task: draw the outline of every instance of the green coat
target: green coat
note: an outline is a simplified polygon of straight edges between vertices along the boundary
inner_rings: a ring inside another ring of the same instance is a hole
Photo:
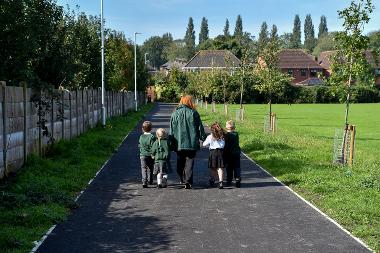
[[[151,148],[155,140],[155,138],[152,134],[148,133],[150,134],[142,134],[139,139],[139,144],[140,156],[151,156]]]
[[[151,153],[154,158],[155,163],[169,162],[170,158],[170,153],[169,142],[166,138],[162,138],[161,140],[156,139],[152,146],[151,151]]]
[[[190,108],[185,105],[179,105],[174,112],[171,117],[170,128],[170,135],[172,139],[173,143],[173,148],[175,151],[186,150],[200,150],[199,140],[204,141],[207,136],[205,133],[204,129],[199,113],[195,110]]]

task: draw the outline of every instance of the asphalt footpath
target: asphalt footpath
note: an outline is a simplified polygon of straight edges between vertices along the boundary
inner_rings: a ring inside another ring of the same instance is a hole
[[[190,190],[183,189],[175,172],[176,157],[174,152],[172,156],[173,173],[169,174],[169,186],[165,189],[158,189],[153,186],[143,190],[141,183],[140,164],[137,145],[140,132],[140,123],[128,136],[118,150],[88,187],[78,200],[79,205],[66,220],[56,226],[36,252],[45,253],[128,252],[184,252],[188,253],[205,252],[314,252],[370,252],[368,249],[269,175],[252,161],[241,155],[242,177],[242,188],[228,187],[221,189],[208,187],[207,149],[203,149],[197,153],[194,169],[194,187]],[[176,107],[171,104],[158,104],[144,119],[152,121],[154,128],[168,128],[171,114]]]

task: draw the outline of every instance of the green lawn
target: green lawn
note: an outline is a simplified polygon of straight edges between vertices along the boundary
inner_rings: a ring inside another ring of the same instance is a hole
[[[18,175],[0,184],[0,252],[9,253],[29,252],[33,247],[33,241],[38,241],[51,226],[65,219],[72,209],[77,207],[75,200],[80,191],[84,189],[89,181],[116,149],[123,139],[135,126],[145,113],[151,109],[153,104],[145,106],[137,113],[130,113],[126,116],[118,117],[109,120],[105,129],[98,127],[90,130],[81,136],[70,141],[62,141],[55,145],[45,159],[34,156],[30,156],[27,164]]]
[[[357,126],[357,133],[355,160],[353,168],[337,166],[332,164],[334,136],[336,128],[344,128],[344,105],[326,104],[294,104],[292,105],[273,105],[273,111],[278,115],[278,133],[274,136],[263,133],[264,116],[268,110],[268,105],[246,105],[246,122],[237,124],[237,129],[240,134],[240,141],[244,152],[275,176],[328,214],[356,236],[363,239],[373,250],[380,252],[380,110],[380,104],[351,104],[349,122]],[[210,123],[214,121],[220,121],[224,123],[226,119],[222,114],[223,110],[221,105],[217,105],[217,114],[210,113],[210,108],[206,111],[199,107],[203,121]],[[229,106],[230,114],[234,116],[238,105]]]

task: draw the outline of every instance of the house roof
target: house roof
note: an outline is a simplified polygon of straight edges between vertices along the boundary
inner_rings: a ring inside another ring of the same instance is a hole
[[[200,51],[196,53],[184,67],[185,68],[225,68],[229,65],[231,66],[231,67],[240,65],[240,60],[233,54],[230,51],[226,50],[200,50]]]
[[[309,68],[316,69],[322,69],[322,67],[315,61],[313,56],[308,54],[301,49],[283,49],[279,54],[278,64],[280,69],[311,69]]]
[[[336,50],[332,51],[327,51],[321,52],[318,58],[318,63],[323,67],[326,69],[330,69],[331,61],[332,60],[331,58],[336,52]],[[377,62],[378,63],[376,63],[372,53],[370,50],[366,50],[365,53],[366,58],[368,62],[368,63],[372,65],[372,67],[379,68],[380,68],[380,55]]]
[[[176,59],[167,62],[162,65],[161,64],[161,68],[164,68],[170,70],[174,68],[176,68],[180,69],[185,66],[185,65],[187,61],[186,59],[180,58],[174,58]]]

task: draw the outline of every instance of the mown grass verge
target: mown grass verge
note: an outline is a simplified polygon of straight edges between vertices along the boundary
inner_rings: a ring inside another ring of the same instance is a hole
[[[9,253],[29,252],[34,246],[33,242],[39,240],[53,224],[63,221],[68,215],[71,209],[78,207],[75,201],[76,196],[86,187],[88,182],[117,148],[123,139],[136,125],[146,112],[152,109],[153,104],[149,104],[136,113],[130,113],[126,116],[116,117],[109,120],[105,129],[98,127],[90,130],[84,134],[70,141],[59,141],[44,158],[33,156],[28,157],[28,162],[17,175],[0,183],[0,252]]]
[[[344,105],[299,105],[274,105],[274,110],[278,116],[278,130],[275,136],[264,133],[263,128],[264,117],[268,109],[266,105],[246,105],[246,122],[237,124],[237,129],[240,134],[240,141],[243,151],[272,174],[322,210],[356,236],[364,240],[373,250],[380,252],[380,158],[379,154],[380,142],[380,119],[378,115],[380,104],[355,104],[351,106],[350,121],[358,126],[355,162],[353,167],[343,167],[332,164],[334,134],[336,128],[341,128],[344,122]],[[210,124],[215,120],[224,123],[227,118],[222,114],[223,110],[221,105],[217,105],[217,113],[211,113],[209,108],[207,112],[199,107],[203,122]],[[229,109],[234,117],[238,106],[232,105]]]

